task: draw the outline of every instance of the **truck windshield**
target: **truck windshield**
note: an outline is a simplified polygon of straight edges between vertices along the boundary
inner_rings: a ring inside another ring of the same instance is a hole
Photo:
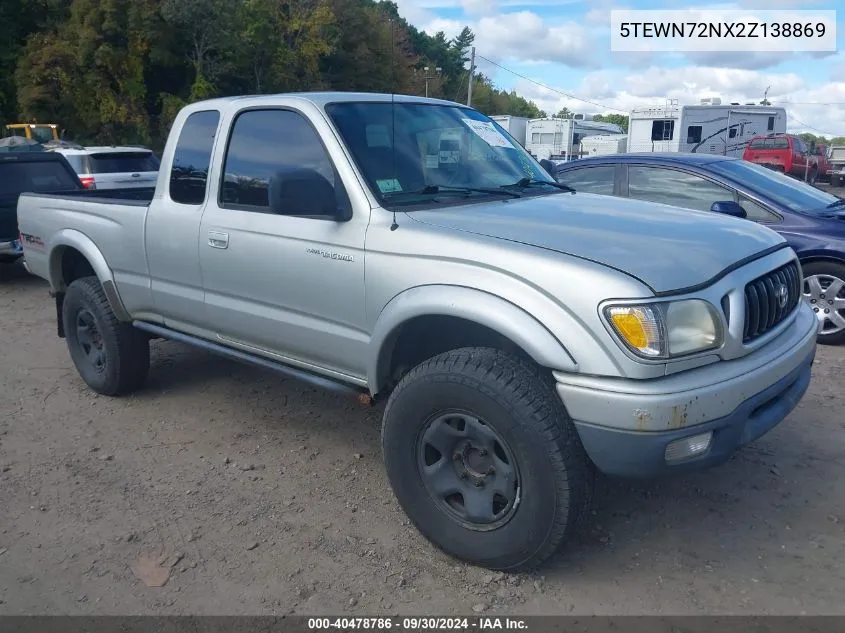
[[[839,198],[798,180],[762,166],[742,160],[726,160],[724,161],[715,161],[709,166],[713,171],[725,175],[794,211],[808,213],[830,213],[832,206]]]
[[[429,201],[439,196],[489,197],[515,195],[515,191],[532,195],[559,193],[560,189],[533,157],[499,125],[479,112],[465,107],[418,103],[350,102],[327,105],[326,110],[371,189],[385,206],[398,206]]]

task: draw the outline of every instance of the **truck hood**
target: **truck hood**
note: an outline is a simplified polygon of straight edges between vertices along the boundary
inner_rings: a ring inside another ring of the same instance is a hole
[[[707,283],[742,260],[748,259],[786,243],[780,235],[751,221],[713,213],[688,210],[659,204],[584,193],[563,193],[513,200],[488,202],[444,208],[409,211],[408,215],[418,221],[435,226],[533,246],[585,259],[626,272],[660,294]]]

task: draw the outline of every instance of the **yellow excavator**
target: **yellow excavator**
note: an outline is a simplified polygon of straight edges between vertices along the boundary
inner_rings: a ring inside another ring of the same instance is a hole
[[[38,142],[43,144],[52,141],[56,141],[60,140],[58,124],[52,123],[47,124],[37,123],[16,123],[5,125],[7,136],[14,136],[21,137]]]

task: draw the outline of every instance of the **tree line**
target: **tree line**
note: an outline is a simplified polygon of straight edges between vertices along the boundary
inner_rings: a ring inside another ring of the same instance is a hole
[[[41,121],[58,123],[70,139],[83,143],[142,144],[161,148],[177,111],[187,103],[216,96],[321,90],[350,90],[426,94],[452,100],[465,101],[469,78],[466,66],[475,35],[468,27],[453,39],[441,32],[430,36],[400,17],[396,3],[385,0],[1,0],[0,5],[0,123]],[[546,116],[535,104],[512,92],[497,90],[488,77],[473,73],[473,106],[485,113],[533,117]]]

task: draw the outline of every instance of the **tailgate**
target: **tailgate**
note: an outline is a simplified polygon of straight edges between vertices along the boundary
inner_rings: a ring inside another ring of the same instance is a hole
[[[784,166],[789,155],[789,150],[779,150],[753,149],[748,150],[745,157],[747,161],[760,164],[777,165]]]

